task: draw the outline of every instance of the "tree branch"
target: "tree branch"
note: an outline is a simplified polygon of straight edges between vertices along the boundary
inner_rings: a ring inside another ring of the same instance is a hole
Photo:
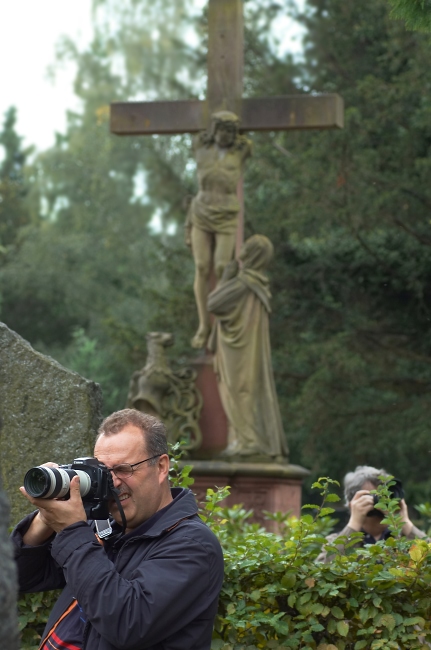
[[[393,219],[394,223],[400,227],[415,238],[421,243],[427,246],[431,246],[431,239],[422,236],[417,233],[398,218],[396,217],[391,218]]]

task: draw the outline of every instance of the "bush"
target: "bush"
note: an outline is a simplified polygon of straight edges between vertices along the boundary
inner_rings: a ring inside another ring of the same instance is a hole
[[[327,564],[315,562],[321,547],[326,542],[322,524],[332,511],[325,507],[325,501],[337,501],[338,497],[329,493],[330,479],[320,479],[313,487],[320,489],[323,497],[323,506],[305,506],[314,509],[314,516],[307,514],[298,520],[288,519],[285,531],[277,535],[262,530],[236,529],[227,510],[219,510],[218,516],[228,518],[227,523],[217,522],[217,532],[223,545],[225,560],[225,580],[221,594],[219,610],[215,625],[212,650],[255,650],[259,648],[316,650],[353,650],[387,648],[429,648],[425,641],[431,641],[431,546],[424,540],[408,541],[398,536],[402,525],[396,511],[398,503],[390,498],[387,485],[379,488],[381,507],[389,511],[387,521],[394,533],[393,537],[361,549],[353,548],[361,534],[348,541],[345,537],[346,555],[336,545],[328,546],[334,558]]]
[[[37,650],[41,641],[41,637],[50,613],[60,593],[59,591],[50,591],[48,592],[42,592],[27,594],[21,594],[18,601],[19,625],[19,629],[21,632],[21,650]]]
[[[345,554],[335,544],[328,547],[333,556],[330,563],[324,565],[316,560],[330,526],[329,516],[334,511],[325,504],[339,499],[330,491],[332,480],[323,478],[313,485],[322,495],[322,506],[304,506],[312,512],[297,519],[280,514],[267,516],[278,522],[279,534],[271,533],[248,521],[252,513],[239,506],[224,509],[218,504],[228,494],[226,489],[208,490],[201,516],[218,536],[223,547],[225,560],[225,579],[220,597],[211,650],[246,650],[291,648],[305,650],[428,649],[431,638],[431,546],[426,540],[408,541],[400,537],[401,523],[397,514],[397,501],[390,498],[387,483],[379,488],[381,507],[388,511],[388,523],[395,536],[362,549],[353,548],[361,534],[356,534],[353,540],[345,540]],[[33,650],[53,601],[51,594],[29,594],[19,601],[20,622],[23,633],[23,650]],[[173,456],[172,483],[186,487],[191,484],[190,466],[179,469],[178,456]]]

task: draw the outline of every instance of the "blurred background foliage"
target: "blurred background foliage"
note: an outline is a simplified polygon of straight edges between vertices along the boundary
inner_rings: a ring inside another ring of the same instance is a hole
[[[407,31],[404,22],[391,19],[387,0],[309,0],[301,13],[287,0],[246,0],[245,95],[254,96],[338,91],[345,99],[345,130],[252,134],[255,152],[245,174],[246,236],[262,232],[274,242],[276,255],[271,271],[273,302],[271,330],[275,376],[292,462],[311,468],[312,477],[326,475],[339,480],[359,463],[383,467],[405,481],[409,503],[431,500],[430,458],[431,384],[431,79],[429,35]],[[124,406],[130,376],[146,359],[145,332],[156,330],[174,332],[176,343],[169,356],[178,361],[193,357],[189,342],[197,324],[192,288],[194,263],[184,241],[185,199],[197,189],[189,136],[119,138],[109,134],[109,103],[114,100],[203,98],[206,81],[206,14],[198,13],[191,0],[94,0],[94,42],[82,52],[67,38],[59,44],[58,58],[76,61],[75,91],[82,101],[82,112],[69,114],[67,132],[57,135],[55,146],[29,161],[15,128],[14,108],[5,115],[0,140],[7,154],[0,165],[0,319],[44,353],[102,385],[106,413]],[[303,57],[294,60],[289,53],[280,53],[272,29],[279,16],[291,13],[306,27]]]

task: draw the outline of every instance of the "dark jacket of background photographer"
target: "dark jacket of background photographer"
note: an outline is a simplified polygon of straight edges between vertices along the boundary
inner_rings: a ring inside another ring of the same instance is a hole
[[[110,415],[101,425],[93,454],[110,469],[127,522],[126,532],[110,543],[108,536],[102,544],[87,519],[80,494],[78,476],[70,481],[70,500],[31,498],[22,487],[21,491],[39,510],[19,523],[12,535],[17,552],[20,587],[25,593],[65,587],[51,614],[40,646],[43,650],[62,647],[87,650],[209,650],[219,594],[223,580],[223,557],[218,539],[198,516],[196,502],[191,490],[179,488],[171,490],[168,481],[169,460],[164,425],[154,418],[134,410],[127,409]],[[121,518],[118,506],[112,499],[110,506],[113,534],[121,531]],[[124,471],[127,463],[131,472]]]
[[[386,525],[381,523],[384,518],[384,514],[374,508],[374,499],[370,491],[376,489],[381,482],[378,477],[390,475],[383,469],[379,469],[369,466],[357,466],[354,472],[349,472],[344,478],[344,488],[345,502],[350,511],[350,517],[346,526],[339,532],[331,534],[327,538],[328,542],[332,544],[340,537],[344,536],[348,537],[356,532],[363,532],[364,536],[356,546],[361,547],[367,544],[375,544],[378,540],[388,538],[391,534]],[[408,510],[405,500],[400,499],[400,514],[404,523],[402,530],[403,535],[408,539],[422,538],[426,536],[424,532],[415,527],[409,518]],[[327,563],[335,556],[328,554],[324,548],[317,560]],[[339,548],[343,552],[343,547],[340,543]]]

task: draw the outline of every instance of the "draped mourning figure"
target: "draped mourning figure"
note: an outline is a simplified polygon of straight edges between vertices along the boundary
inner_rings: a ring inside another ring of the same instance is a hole
[[[240,254],[241,269],[236,261],[232,261],[225,269],[221,282],[208,296],[208,309],[216,318],[209,347],[214,353],[214,365],[217,376],[221,400],[228,420],[228,447],[221,453],[225,456],[273,458],[278,461],[288,460],[288,450],[277,399],[271,359],[269,330],[270,298],[269,281],[264,272],[273,255],[273,246],[269,239],[262,235],[253,235],[243,244]]]

